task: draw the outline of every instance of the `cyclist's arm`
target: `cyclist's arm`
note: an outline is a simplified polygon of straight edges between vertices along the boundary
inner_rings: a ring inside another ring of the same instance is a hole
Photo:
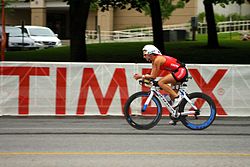
[[[158,75],[160,70],[161,60],[162,59],[155,59],[154,64],[153,62],[152,67],[151,74],[147,74],[141,77],[144,79],[155,79]]]

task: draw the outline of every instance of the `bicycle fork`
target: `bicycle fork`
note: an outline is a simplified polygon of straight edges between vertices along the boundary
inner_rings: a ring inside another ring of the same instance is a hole
[[[152,92],[151,90],[150,94],[147,99],[143,106],[142,111],[142,112],[146,111],[147,107],[151,100],[154,94],[153,90]]]

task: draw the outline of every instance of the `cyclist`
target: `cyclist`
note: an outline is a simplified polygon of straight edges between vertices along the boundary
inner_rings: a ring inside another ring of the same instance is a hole
[[[166,92],[169,94],[173,102],[172,105],[173,108],[177,107],[179,103],[181,100],[181,96],[180,96],[173,90],[169,84],[174,85],[177,83],[175,82],[181,82],[185,81],[188,76],[188,72],[186,66],[185,68],[185,64],[180,62],[180,61],[175,58],[169,56],[163,55],[161,53],[158,48],[157,48],[153,45],[145,45],[142,50],[143,52],[143,56],[147,61],[152,62],[152,67],[151,74],[141,75],[143,74],[134,74],[134,77],[136,80],[141,78],[144,79],[155,79],[158,75],[161,69],[162,70],[167,70],[169,73],[158,81],[158,85]],[[172,122],[169,123],[172,124]]]

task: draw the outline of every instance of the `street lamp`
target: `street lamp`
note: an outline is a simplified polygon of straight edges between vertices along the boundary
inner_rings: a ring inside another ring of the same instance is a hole
[[[5,25],[5,12],[4,10],[5,4],[4,0],[1,0],[2,4],[1,2],[2,10],[2,31],[1,46],[1,61],[4,61],[5,57],[6,40]]]

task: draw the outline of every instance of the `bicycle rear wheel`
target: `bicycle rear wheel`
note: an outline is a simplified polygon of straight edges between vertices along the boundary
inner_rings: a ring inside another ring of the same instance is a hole
[[[149,92],[138,92],[129,97],[124,107],[124,114],[125,118],[130,125],[134,128],[138,129],[139,130],[145,130],[149,129],[153,127],[158,123],[161,118],[162,112],[162,107],[160,101],[154,96],[153,95],[152,99],[147,107],[145,109],[144,104],[149,96]]]
[[[181,116],[180,119],[183,124],[188,128],[194,130],[202,130],[210,126],[213,122],[216,116],[216,109],[215,104],[211,98],[207,95],[203,93],[197,92],[189,94],[189,97],[192,102],[198,109],[197,111],[196,109],[196,114]],[[186,102],[188,101],[184,99],[181,103],[180,106],[180,110],[178,111],[182,112],[195,111],[193,107],[191,107],[190,103]]]

